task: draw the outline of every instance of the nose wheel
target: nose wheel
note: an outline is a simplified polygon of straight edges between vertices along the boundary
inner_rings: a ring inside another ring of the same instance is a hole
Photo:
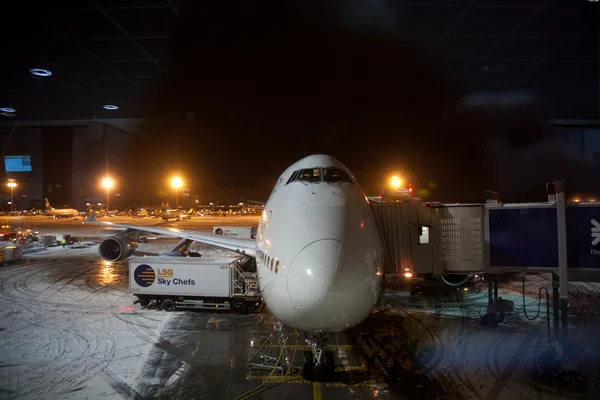
[[[325,381],[333,381],[335,370],[335,363],[333,351],[323,351],[323,347],[325,347],[325,339],[323,333],[317,332],[312,339],[307,339],[306,343],[313,349],[304,351],[303,356],[302,375],[305,380],[312,381],[315,379],[315,373]]]

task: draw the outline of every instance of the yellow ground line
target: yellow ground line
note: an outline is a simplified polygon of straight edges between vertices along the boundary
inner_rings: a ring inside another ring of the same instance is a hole
[[[322,400],[321,391],[321,386],[320,382],[315,382],[317,381],[313,382],[313,399],[316,400]]]
[[[355,348],[360,346],[350,345],[333,345],[331,346],[325,346],[329,349],[350,349]],[[286,348],[297,349],[303,349],[307,350],[311,349],[311,347],[306,345],[286,345]],[[264,348],[269,347],[269,345],[260,345],[259,348]],[[277,346],[272,346],[275,347]]]
[[[274,375],[276,374],[270,375],[253,375],[252,374],[248,375],[248,379],[254,379],[269,380],[273,379],[284,380],[295,380],[302,379],[297,376],[291,375]],[[345,371],[367,371],[367,369],[360,366],[340,366],[336,368],[336,371],[344,372]]]

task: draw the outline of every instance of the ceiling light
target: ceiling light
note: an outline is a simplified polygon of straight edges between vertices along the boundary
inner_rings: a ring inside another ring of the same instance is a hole
[[[106,104],[102,107],[107,110],[117,110],[120,108],[116,105],[110,104]]]
[[[43,77],[48,77],[52,75],[52,72],[48,70],[44,69],[37,68],[33,68],[28,71],[33,75]]]
[[[15,109],[11,107],[2,107],[4,108],[0,108],[0,112],[11,113],[16,113],[16,109]]]

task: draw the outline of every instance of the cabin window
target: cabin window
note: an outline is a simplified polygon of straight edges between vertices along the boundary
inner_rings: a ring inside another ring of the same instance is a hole
[[[270,270],[273,271],[274,265],[274,260],[275,262],[274,258],[271,258],[270,261]]]
[[[428,244],[430,239],[429,236],[430,228],[427,226],[420,226],[419,228],[419,232],[418,243],[421,244]]]
[[[277,260],[275,264],[275,270],[274,270],[277,275],[279,268],[279,260]]]
[[[345,182],[352,183],[352,181],[346,172],[340,169],[334,168],[323,168],[323,177],[325,182],[332,183],[341,183]]]
[[[321,169],[319,168],[312,168],[308,169],[304,169],[300,170],[297,179],[298,181],[309,182],[320,182],[321,180]]]

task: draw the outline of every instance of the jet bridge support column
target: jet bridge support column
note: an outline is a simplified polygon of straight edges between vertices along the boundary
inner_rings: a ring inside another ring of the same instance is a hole
[[[559,331],[560,315],[559,311],[560,309],[559,286],[559,276],[554,272],[552,272],[552,277],[553,299],[553,321],[554,337],[557,338],[559,337]]]
[[[568,346],[568,303],[569,299],[568,290],[568,280],[567,267],[568,263],[567,256],[567,244],[565,200],[564,187],[564,181],[556,182],[557,214],[558,242],[558,261],[560,284],[559,288],[561,313],[562,318],[561,325],[563,346]]]
[[[498,299],[498,279],[496,276],[493,282],[494,288],[494,301],[497,301]]]

